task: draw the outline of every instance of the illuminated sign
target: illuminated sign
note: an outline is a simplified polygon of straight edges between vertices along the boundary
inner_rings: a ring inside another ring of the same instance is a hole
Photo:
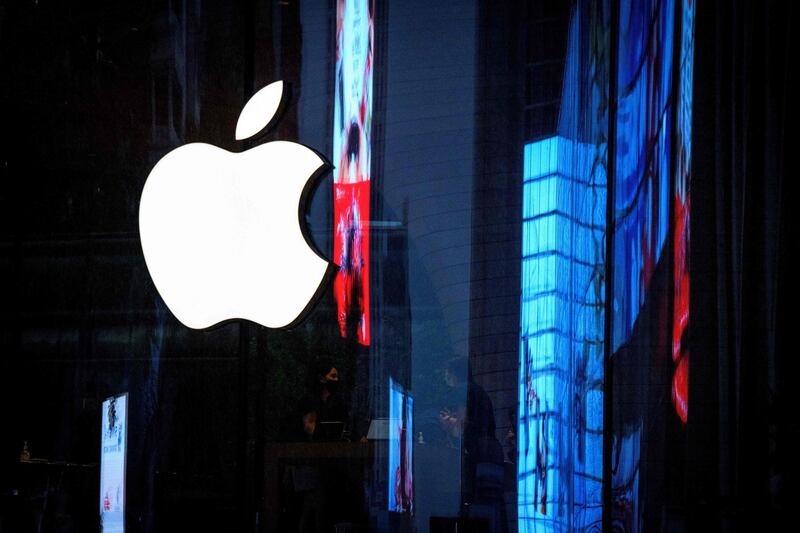
[[[618,107],[616,117],[616,169],[614,180],[614,305],[612,351],[616,352],[630,338],[664,247],[670,223],[670,180],[672,120],[672,75],[674,28],[674,6],[668,2],[621,2],[618,53]]]
[[[370,341],[369,305],[369,241],[371,140],[372,117],[374,4],[371,0],[338,0],[337,5],[334,128],[333,137],[334,167],[334,238],[333,259],[340,269],[334,281],[334,294],[337,304],[338,320],[342,336],[355,332],[359,343],[367,346]]]
[[[127,393],[106,399],[102,405],[101,435],[100,486],[100,516],[101,532],[106,533],[123,533],[125,529],[124,519],[125,515],[125,488],[127,444]]]
[[[229,319],[242,318],[273,328],[288,326],[297,321],[318,292],[329,266],[308,244],[302,230],[299,211],[302,198],[313,182],[313,177],[327,168],[326,162],[314,150],[293,142],[273,141],[236,154],[208,144],[191,143],[171,151],[158,162],[149,175],[142,193],[139,216],[141,242],[147,266],[157,289],[172,313],[186,326],[199,330]],[[275,82],[255,94],[243,109],[236,128],[236,140],[248,138],[264,130],[278,110],[283,89],[282,82]]]
[[[518,528],[520,532],[590,530],[601,522],[603,391],[603,279],[598,274],[604,267],[606,177],[604,167],[594,163],[604,152],[604,146],[578,142],[564,137],[556,136],[525,145],[522,205],[522,265],[518,407],[517,496]]]
[[[388,510],[396,512],[413,512],[413,397],[404,390],[397,382],[390,378],[389,417],[389,461],[388,492]]]

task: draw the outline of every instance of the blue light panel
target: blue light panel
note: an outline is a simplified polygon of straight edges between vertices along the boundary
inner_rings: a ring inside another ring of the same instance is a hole
[[[518,511],[519,531],[564,531],[586,527],[601,521],[602,438],[603,304],[602,262],[606,195],[604,168],[592,164],[596,156],[597,146],[577,143],[561,137],[553,137],[524,146],[522,277],[518,451]]]
[[[620,5],[618,60],[618,94],[615,185],[614,288],[613,353],[629,339],[665,243],[669,222],[671,143],[672,126],[671,105],[674,26],[674,5],[670,2],[650,1],[624,2]]]

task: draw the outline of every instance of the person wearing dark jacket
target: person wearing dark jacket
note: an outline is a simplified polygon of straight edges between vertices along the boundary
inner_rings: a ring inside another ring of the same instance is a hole
[[[456,358],[448,362],[445,371],[445,381],[449,388],[464,391],[451,396],[465,398],[465,404],[442,409],[440,413],[440,424],[447,434],[456,438],[461,437],[462,463],[462,503],[465,513],[469,515],[480,513],[490,520],[492,531],[502,531],[505,527],[505,516],[503,495],[504,485],[504,459],[502,446],[496,436],[496,427],[492,402],[485,390],[473,380],[465,359]],[[466,381],[462,378],[464,374],[468,375]]]

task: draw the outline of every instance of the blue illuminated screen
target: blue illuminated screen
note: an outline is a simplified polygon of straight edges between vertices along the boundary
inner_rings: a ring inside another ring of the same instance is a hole
[[[413,512],[414,493],[413,488],[413,397],[398,383],[390,377],[389,388],[389,465],[388,488],[388,510],[396,512]]]
[[[100,524],[102,533],[125,533],[125,505],[126,497],[125,490],[127,447],[127,403],[128,397],[127,393],[107,398],[102,404],[100,466]]]

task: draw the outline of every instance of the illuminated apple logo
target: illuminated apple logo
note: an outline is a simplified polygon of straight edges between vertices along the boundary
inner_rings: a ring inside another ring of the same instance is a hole
[[[201,329],[232,319],[246,319],[271,328],[285,327],[297,322],[316,297],[331,266],[309,246],[300,219],[305,198],[316,178],[329,168],[327,162],[313,150],[294,142],[272,141],[239,153],[233,153],[209,144],[193,143],[182,146],[165,155],[149,174],[142,192],[139,215],[140,235],[145,261],[156,288],[173,314],[187,327]],[[237,122],[236,140],[247,139],[266,129],[281,106],[284,84],[279,80],[258,91],[245,105]]]

